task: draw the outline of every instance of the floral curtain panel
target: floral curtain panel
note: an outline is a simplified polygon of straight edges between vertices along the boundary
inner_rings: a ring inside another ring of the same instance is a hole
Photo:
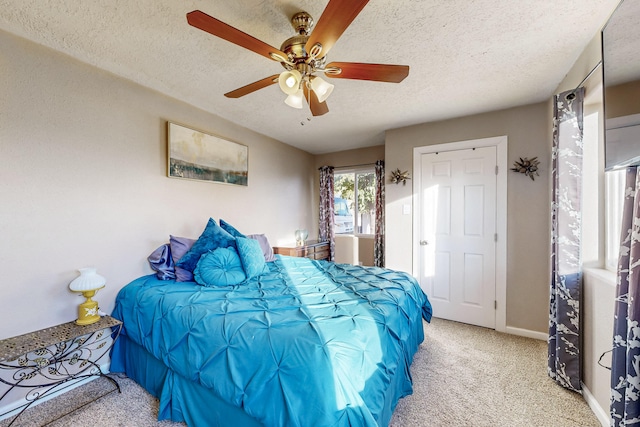
[[[554,101],[554,115],[552,161],[551,261],[550,310],[548,351],[548,372],[551,378],[564,387],[581,393],[580,333],[579,323],[581,284],[582,280],[580,247],[581,237],[581,206],[583,135],[583,109],[584,87],[574,91],[568,91],[555,96]]]
[[[614,320],[611,383],[611,405],[610,409],[612,426],[624,426],[640,424],[640,303],[639,295],[640,291],[640,170],[636,167],[628,167],[626,175],[625,194],[623,211],[620,252],[618,266]]]
[[[378,267],[384,267],[385,262],[384,257],[385,231],[385,174],[384,161],[380,160],[375,163],[375,180],[376,184],[375,205],[375,213],[376,211],[375,224],[374,251],[374,265]]]
[[[328,241],[330,249],[329,260],[335,260],[334,221],[334,168],[331,166],[324,166],[320,168],[320,184],[319,189],[320,193],[319,214],[319,228],[318,239],[321,241]]]

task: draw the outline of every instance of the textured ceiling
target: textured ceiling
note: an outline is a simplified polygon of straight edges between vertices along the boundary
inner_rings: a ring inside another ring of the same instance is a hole
[[[185,16],[191,10],[199,9],[275,47],[295,33],[288,20],[296,11],[307,10],[317,21],[327,4],[327,0],[236,0],[232,1],[118,0],[0,0],[0,28],[56,50],[183,101],[278,140],[315,154],[382,144],[385,130],[420,123],[450,118],[543,101],[550,97],[589,41],[597,34],[619,0],[371,0],[341,37],[328,55],[328,61],[370,62],[410,65],[410,75],[400,84],[338,79],[330,81],[336,86],[327,103],[330,110],[328,114],[308,120],[309,110],[297,110],[284,105],[284,96],[276,84],[238,99],[228,99],[222,94],[283,70],[281,65],[188,25]]]

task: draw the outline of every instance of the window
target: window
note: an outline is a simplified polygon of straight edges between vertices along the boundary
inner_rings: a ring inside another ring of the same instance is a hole
[[[626,175],[626,169],[605,172],[605,195],[606,249],[606,268],[615,272],[617,268],[620,240],[622,217],[622,213],[624,201],[624,190]]]
[[[624,189],[626,174],[626,168],[602,172],[600,129],[600,112],[594,112],[595,108],[586,104],[584,119],[582,217],[582,259],[584,267],[594,267],[605,268],[613,272],[617,269],[624,198]]]
[[[361,234],[370,235],[375,234],[375,195],[376,191],[375,178],[375,173],[373,168],[338,171],[334,173],[334,234]]]

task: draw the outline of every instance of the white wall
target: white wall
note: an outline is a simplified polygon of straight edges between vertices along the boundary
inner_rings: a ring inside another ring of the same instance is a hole
[[[266,233],[273,245],[292,241],[295,228],[317,229],[313,156],[190,106],[6,33],[0,32],[0,161],[0,222],[2,279],[0,283],[0,339],[73,320],[81,297],[69,292],[66,285],[77,275],[76,268],[94,265],[107,280],[107,287],[96,295],[103,311],[110,312],[119,289],[134,278],[151,272],[145,259],[151,251],[168,240],[170,234],[197,238],[210,216],[227,220],[244,233]],[[166,123],[168,119],[239,142],[249,147],[249,185],[245,187],[166,178]]]
[[[583,382],[592,395],[595,401],[589,403],[600,418],[608,419],[611,390],[610,384],[611,372],[598,363],[601,356],[613,347],[613,334],[614,302],[616,290],[615,281],[615,273],[601,269],[589,268],[584,271],[583,288],[582,311],[585,315],[582,322],[583,338]],[[606,353],[601,362],[604,366],[611,366],[611,353]]]

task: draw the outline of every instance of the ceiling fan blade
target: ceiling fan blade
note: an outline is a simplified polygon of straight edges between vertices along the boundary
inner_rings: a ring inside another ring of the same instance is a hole
[[[229,25],[198,10],[187,13],[187,20],[190,25],[235,44],[245,48],[273,60],[280,61],[279,59],[273,57],[271,53],[279,55],[284,59],[287,59],[287,55],[282,51],[271,46]]]
[[[318,43],[323,47],[317,57],[323,58],[368,2],[370,0],[330,0],[324,11],[320,17],[305,46],[306,52],[311,52],[312,47]]]
[[[327,72],[325,72],[326,77],[337,78],[365,80],[399,83],[407,77],[409,73],[409,66],[403,65],[395,65],[345,62],[333,62],[326,65]],[[338,68],[342,71],[337,74],[331,73],[331,68]]]
[[[303,90],[305,97],[306,98],[313,116],[320,116],[326,114],[329,110],[326,102],[319,102],[318,98],[313,90],[309,89],[310,90]]]
[[[271,85],[277,82],[280,75],[276,74],[247,85],[230,92],[226,93],[225,96],[229,98],[238,98],[253,92]]]

